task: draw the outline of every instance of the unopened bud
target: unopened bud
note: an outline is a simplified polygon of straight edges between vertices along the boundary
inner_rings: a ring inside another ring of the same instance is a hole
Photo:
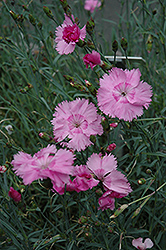
[[[146,183],[146,179],[144,178],[142,178],[137,181],[139,185],[142,185]]]
[[[92,237],[92,233],[88,232],[87,233],[86,231],[85,236],[87,239],[91,239]]]
[[[94,135],[90,135],[90,141],[94,143],[96,143],[96,137]]]
[[[20,15],[15,13],[16,12],[10,11],[10,13],[14,20],[17,20],[18,16]]]
[[[31,23],[31,24],[35,26],[36,24],[36,20],[30,13],[29,15],[29,20]]]
[[[103,61],[102,65],[100,65],[103,70],[111,70],[112,69],[112,65],[109,64]]]
[[[113,143],[109,145],[108,146],[106,150],[109,152],[113,151],[116,147],[116,145],[117,144]]]
[[[113,123],[109,124],[111,128],[116,128],[118,125],[118,123]]]
[[[88,217],[85,216],[81,216],[78,220],[79,225],[80,224],[83,224],[87,223],[88,219],[89,221]]]
[[[37,25],[40,30],[42,29],[42,23],[40,22],[39,21]]]
[[[4,165],[2,166],[0,166],[0,173],[5,173],[7,171],[7,167]]]
[[[141,207],[140,207],[136,209],[133,214],[132,219],[137,216],[140,212],[141,211]]]
[[[76,44],[80,47],[86,46],[84,45],[87,43],[84,43],[86,42],[80,39],[79,40]]]
[[[94,192],[98,195],[101,196],[103,193],[104,192],[100,189],[98,189]]]
[[[68,75],[63,75],[63,76],[67,81],[74,82],[74,78],[72,76]]]
[[[66,0],[60,0],[60,2],[63,8],[65,13],[69,16],[71,16],[70,6],[68,4]]]
[[[121,47],[122,47],[124,51],[126,51],[128,47],[128,43],[126,38],[123,37],[121,40]]]
[[[118,49],[118,43],[115,39],[114,42],[112,44],[112,50],[116,53]]]
[[[108,231],[109,233],[113,233],[114,231],[113,227],[109,226],[108,227]]]
[[[52,141],[54,139],[45,132],[40,132],[39,135],[39,137],[48,142]]]
[[[88,22],[87,20],[86,29],[86,30],[89,35],[92,35],[95,25],[94,20],[92,18],[91,16],[91,18]]]
[[[102,116],[101,123],[103,127],[104,131],[109,131],[110,129],[110,128],[107,118],[103,117]]]
[[[152,173],[151,169],[147,169],[146,172],[147,174],[151,174]]]
[[[128,204],[125,204],[123,205],[115,211],[113,215],[109,217],[111,218],[115,218],[119,215],[127,208],[128,208]]]
[[[22,5],[22,6],[24,10],[29,12],[29,10],[27,6],[26,5]]]
[[[53,19],[54,17],[51,10],[46,6],[43,6],[43,10],[45,13],[49,18]]]
[[[92,49],[95,49],[95,47],[94,43],[88,40],[87,42],[87,46]]]

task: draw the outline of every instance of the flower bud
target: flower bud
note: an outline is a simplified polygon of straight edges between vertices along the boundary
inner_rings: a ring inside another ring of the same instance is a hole
[[[37,25],[40,30],[42,29],[42,23],[40,22],[39,21]]]
[[[26,5],[22,5],[22,6],[24,10],[29,12],[29,10],[27,6]]]
[[[10,187],[10,189],[8,193],[9,197],[13,199],[15,202],[19,202],[21,199],[21,194],[15,190],[14,189],[13,187]]]
[[[90,135],[90,141],[94,143],[96,143],[96,137],[94,135]]]
[[[74,78],[72,76],[68,75],[63,75],[63,76],[67,81],[74,82]]]
[[[137,181],[139,185],[142,185],[146,183],[146,179],[144,178],[142,178]]]
[[[151,174],[152,173],[151,169],[147,169],[146,172],[147,174]]]
[[[112,44],[112,50],[116,53],[118,49],[118,43],[115,39],[114,42]]]
[[[84,43],[86,42],[80,39],[79,40],[79,41],[75,43],[80,47],[86,46],[84,45],[87,43]]]
[[[103,70],[111,70],[112,69],[112,65],[109,64],[103,61],[102,65],[100,65]]]
[[[84,216],[81,216],[78,220],[79,225],[80,224],[84,224],[89,220],[88,217]]]
[[[110,128],[107,118],[103,117],[102,116],[101,123],[102,127],[103,125],[103,129],[105,132],[110,130]]]
[[[19,15],[19,14],[14,13],[16,12],[10,11],[10,13],[14,20],[16,21]]]
[[[45,13],[49,18],[53,19],[54,17],[51,10],[46,6],[43,6],[43,10]]]
[[[31,23],[31,24],[35,26],[36,24],[36,20],[30,13],[29,15],[29,20]]]
[[[70,6],[68,5],[67,0],[60,0],[60,2],[63,8],[65,13],[69,16],[71,16]]]
[[[116,128],[118,125],[118,123],[113,123],[109,124],[111,128]]]
[[[7,171],[7,167],[4,165],[2,166],[0,166],[0,173],[5,173]]]
[[[8,125],[6,126],[5,127],[5,128],[7,131],[9,135],[11,135],[13,131],[13,129],[12,125]]]
[[[86,30],[89,35],[92,35],[95,25],[94,20],[92,18],[91,16],[91,18],[88,22],[87,20],[86,29]]]
[[[109,145],[108,146],[106,150],[109,152],[113,151],[116,147],[116,145],[117,144],[113,143]]]
[[[45,132],[40,132],[39,135],[39,137],[48,142],[52,141],[54,139]]]
[[[121,40],[121,47],[122,47],[124,51],[126,51],[128,47],[128,43],[126,38],[123,37]]]
[[[95,47],[94,43],[89,40],[87,42],[87,46],[92,49],[95,49]]]
[[[141,207],[138,207],[134,212],[132,218],[132,219],[137,216],[140,212],[141,211]]]
[[[125,204],[123,205],[115,211],[113,215],[109,217],[111,218],[115,218],[123,212],[128,206],[128,204]]]

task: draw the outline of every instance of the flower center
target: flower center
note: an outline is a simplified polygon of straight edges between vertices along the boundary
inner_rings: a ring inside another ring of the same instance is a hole
[[[66,26],[63,31],[63,35],[62,37],[65,41],[66,43],[75,42],[75,43],[79,41],[80,34],[80,30],[76,24],[72,25],[74,26]]]
[[[123,92],[122,91],[121,96],[126,96],[127,93]]]
[[[72,115],[67,119],[69,123],[68,124],[70,130],[74,130],[76,132],[77,130],[77,132],[81,130],[79,129],[83,129],[83,130],[87,128],[88,127],[88,123],[85,118],[85,117],[79,114],[74,114],[76,115]]]

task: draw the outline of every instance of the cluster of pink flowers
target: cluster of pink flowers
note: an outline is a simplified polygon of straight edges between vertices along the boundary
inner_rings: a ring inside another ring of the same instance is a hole
[[[101,5],[101,1],[99,0],[85,0],[85,5],[84,6],[85,10],[87,10],[91,12],[92,13],[93,13],[95,9],[100,7]]]
[[[146,238],[143,244],[142,240],[143,242],[143,238],[139,237],[141,238],[134,239],[132,242],[132,245],[138,249],[141,250],[145,250],[153,247],[154,244],[153,243],[150,238]]]

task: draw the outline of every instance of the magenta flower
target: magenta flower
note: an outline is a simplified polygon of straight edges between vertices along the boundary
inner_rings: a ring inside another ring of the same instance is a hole
[[[113,198],[118,196],[118,198],[124,197],[125,196],[129,194],[132,190],[129,183],[128,183],[127,179],[121,172],[116,170],[117,166],[117,162],[114,156],[110,154],[106,155],[102,158],[97,154],[93,153],[89,158],[87,164],[87,166],[92,172],[102,183],[105,189],[111,193]],[[113,197],[113,194],[117,194],[115,195]]]
[[[100,65],[101,63],[100,54],[94,50],[93,50],[91,54],[86,54],[83,58],[83,60],[86,66],[87,69],[90,64],[91,69],[93,70],[93,69],[96,65]]]
[[[141,73],[140,73],[139,69],[134,69],[130,71],[126,69],[127,70],[123,70],[118,68],[113,68],[108,74],[104,74],[103,79],[100,79],[100,87],[98,91],[97,97],[100,108],[105,114],[110,116],[114,118],[114,117],[118,117],[119,119],[123,119],[126,121],[130,121],[134,118],[143,114],[143,107],[148,108],[151,101],[152,91],[150,85],[145,82],[141,81],[140,80]]]
[[[105,193],[100,197],[98,203],[99,201],[99,208],[97,208],[103,210],[101,211],[109,209],[113,210],[115,207],[114,202],[115,204],[115,199],[113,198],[109,195],[105,195]]]
[[[150,238],[146,238],[143,244],[142,240],[143,242],[143,238],[136,238],[138,239],[134,239],[132,242],[132,245],[138,249],[141,250],[146,250],[148,247],[148,249],[153,247],[154,244],[153,243]]]
[[[15,202],[19,202],[21,199],[21,194],[17,191],[13,189],[15,188],[11,187],[10,188],[10,189],[8,193],[9,197],[13,199]]]
[[[91,12],[92,14],[94,12],[95,8],[97,8],[101,6],[101,1],[99,0],[86,0],[85,2],[84,9],[85,9]]]
[[[25,185],[30,184],[35,180],[40,179],[50,178],[59,188],[62,184],[63,185],[69,181],[70,177],[71,176],[68,176],[73,174],[73,168],[75,168],[71,165],[73,164],[74,158],[73,154],[69,151],[62,149],[57,150],[55,145],[48,145],[47,147],[42,149],[33,156],[33,157],[29,154],[22,152],[18,152],[18,154],[14,155],[14,160],[10,163],[14,166],[13,170],[14,168],[15,173],[23,179]]]
[[[83,42],[86,35],[86,24],[81,30],[75,22],[74,24],[74,18],[72,15],[72,21],[65,13],[65,19],[62,25],[57,27],[55,32],[56,36],[55,42],[57,43],[56,48],[59,54],[68,54],[73,52],[75,48],[76,43],[81,39]]]
[[[54,117],[52,121],[53,126],[53,130],[55,138],[54,139],[60,142],[66,138],[70,139],[69,142],[62,142],[62,144],[72,149],[79,151],[84,150],[88,146],[92,144],[90,140],[90,136],[99,134],[100,136],[103,132],[102,125],[100,124],[101,120],[101,116],[97,114],[97,109],[93,103],[88,104],[88,100],[84,99],[78,99],[70,102],[64,101],[58,105],[55,109]]]

